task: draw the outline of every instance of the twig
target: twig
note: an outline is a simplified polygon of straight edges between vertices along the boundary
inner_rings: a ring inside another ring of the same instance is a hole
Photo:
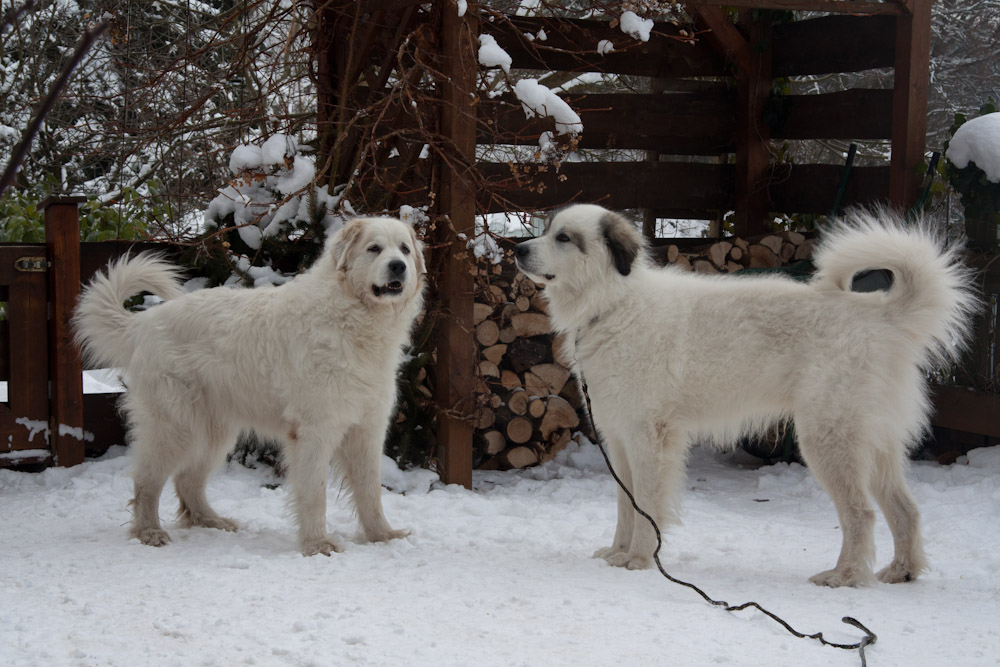
[[[42,123],[65,88],[73,72],[96,41],[108,28],[109,23],[101,22],[85,33],[71,59],[63,69],[59,77],[53,84],[48,94],[24,131],[21,140],[15,148],[0,180],[0,196],[13,184],[17,172],[26,156],[31,145]]]
[[[0,20],[0,34],[3,33],[7,26],[12,26],[17,23],[21,16],[33,9],[35,3],[34,0],[27,0],[25,3],[19,6],[12,7]]]

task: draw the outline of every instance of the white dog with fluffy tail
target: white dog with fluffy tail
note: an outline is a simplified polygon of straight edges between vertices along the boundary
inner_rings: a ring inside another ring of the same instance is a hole
[[[935,363],[956,357],[976,301],[955,247],[949,248],[923,223],[908,225],[892,214],[855,212],[827,231],[814,257],[818,272],[808,284],[781,277],[708,276],[650,265],[642,236],[623,217],[597,206],[580,205],[561,210],[548,223],[544,235],[516,246],[519,269],[544,286],[554,327],[569,334],[576,373],[589,383],[595,423],[607,442],[611,462],[642,508],[662,526],[676,521],[690,442],[700,438],[727,444],[782,417],[793,417],[803,459],[834,501],[842,530],[842,548],[835,567],[811,577],[814,583],[831,586],[856,585],[870,581],[875,553],[871,494],[883,511],[893,535],[895,555],[877,578],[892,583],[914,579],[925,567],[918,508],[904,481],[909,451],[927,427],[930,406],[925,371]],[[595,553],[615,566],[648,568],[656,545],[655,533],[619,490],[617,529],[611,546]],[[895,278],[889,290],[864,293],[850,291],[854,274],[869,269],[889,269]]]
[[[123,399],[133,452],[135,493],[130,534],[147,545],[160,546],[171,540],[160,524],[158,509],[162,488],[172,474],[178,498],[180,524],[234,530],[237,524],[212,510],[205,495],[206,479],[232,449],[240,432],[249,430],[281,443],[298,524],[301,552],[309,555],[343,550],[326,532],[326,483],[331,461],[335,463],[352,498],[366,538],[376,542],[406,536],[406,531],[393,530],[382,513],[380,467],[385,434],[395,402],[397,369],[414,320],[421,310],[425,269],[421,245],[410,226],[392,218],[361,218],[350,222],[332,237],[312,268],[282,286],[250,289],[220,287],[183,294],[177,268],[155,256],[141,255],[114,263],[83,292],[74,319],[77,337],[91,363],[126,368],[128,389]],[[151,292],[167,301],[144,312],[130,313],[122,302],[141,292]]]

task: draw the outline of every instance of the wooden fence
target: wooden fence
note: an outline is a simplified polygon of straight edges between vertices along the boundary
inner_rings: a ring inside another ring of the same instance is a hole
[[[885,14],[866,16],[832,15],[772,25],[766,10],[754,17],[743,9],[739,27],[703,3],[688,3],[693,15],[713,29],[691,45],[685,42],[678,26],[657,23],[648,41],[639,45],[608,22],[550,17],[514,17],[479,26],[482,33],[492,35],[513,59],[512,68],[568,75],[595,73],[649,78],[651,92],[566,94],[565,99],[580,116],[584,128],[578,147],[594,149],[633,149],[660,158],[634,161],[566,162],[558,168],[484,161],[476,165],[488,184],[479,191],[479,212],[546,209],[575,201],[600,203],[612,209],[651,209],[657,217],[709,219],[734,209],[737,236],[769,232],[770,212],[824,214],[830,212],[845,172],[841,164],[785,164],[773,160],[770,140],[887,140],[893,156],[880,165],[854,167],[846,184],[844,205],[888,201],[898,208],[911,207],[919,191],[926,112],[926,66],[923,62],[930,31],[919,28],[929,15],[930,2],[909,3],[913,12],[887,13],[900,6],[885,2]],[[520,104],[511,94],[478,103],[479,144],[537,145],[540,133],[555,130],[552,119],[526,118]],[[772,91],[772,81],[781,77],[859,72],[877,69],[895,69],[895,88],[877,89],[856,88],[821,94],[791,95]],[[613,44],[616,50],[602,55],[594,49],[601,39]],[[532,37],[544,33],[544,42]]]
[[[126,252],[170,248],[163,244],[123,242],[79,243],[78,198],[60,198],[45,201],[46,245],[0,244],[0,300],[4,305],[4,315],[0,322],[0,380],[7,383],[8,402],[0,406],[0,467],[70,466],[82,462],[85,456],[101,455],[112,444],[125,444],[124,426],[114,406],[119,394],[83,394],[82,379],[83,366],[68,325],[81,285],[114,258]],[[957,386],[936,386],[934,426],[959,435],[958,442],[970,446],[996,443],[1000,437],[1000,344],[1000,321],[997,306],[1000,301],[1000,264],[995,257],[978,259],[985,303],[962,382],[980,388],[979,392]],[[475,332],[464,332],[471,342]]]
[[[111,444],[125,444],[123,425],[115,408],[116,394],[83,394],[83,367],[79,351],[73,342],[70,321],[82,284],[112,259],[131,249],[163,248],[162,244],[120,242],[80,243],[78,205],[85,200],[81,197],[50,198],[40,205],[45,214],[46,244],[0,244],[0,302],[6,303],[4,319],[0,320],[0,381],[6,382],[8,401],[0,406],[0,467],[70,466],[83,462],[85,456],[103,453]]]

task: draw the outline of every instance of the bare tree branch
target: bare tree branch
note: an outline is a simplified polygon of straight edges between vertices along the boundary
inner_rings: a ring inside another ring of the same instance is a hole
[[[21,140],[15,148],[0,181],[0,196],[13,184],[17,172],[27,153],[43,121],[54,105],[57,99],[66,86],[73,72],[99,37],[107,30],[108,26],[107,22],[102,22],[86,32],[69,62],[65,66],[60,76],[53,84],[48,94],[22,135]]]
[[[23,5],[12,7],[0,20],[0,34],[2,34],[8,26],[12,26],[17,23],[21,16],[33,9],[34,4],[34,0],[27,0]]]

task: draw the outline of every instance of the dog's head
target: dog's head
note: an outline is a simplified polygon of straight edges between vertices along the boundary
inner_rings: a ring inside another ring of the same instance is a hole
[[[383,304],[408,301],[422,289],[426,272],[422,244],[418,239],[412,227],[395,218],[357,218],[346,224],[331,241],[332,257],[337,274],[345,279],[353,293],[366,303]]]
[[[634,225],[620,215],[596,205],[573,205],[554,214],[547,222],[543,236],[516,245],[515,255],[518,268],[534,280],[556,290],[566,287],[574,291],[585,289],[592,281],[606,281],[611,276],[628,276],[636,264],[644,259],[645,241]]]

